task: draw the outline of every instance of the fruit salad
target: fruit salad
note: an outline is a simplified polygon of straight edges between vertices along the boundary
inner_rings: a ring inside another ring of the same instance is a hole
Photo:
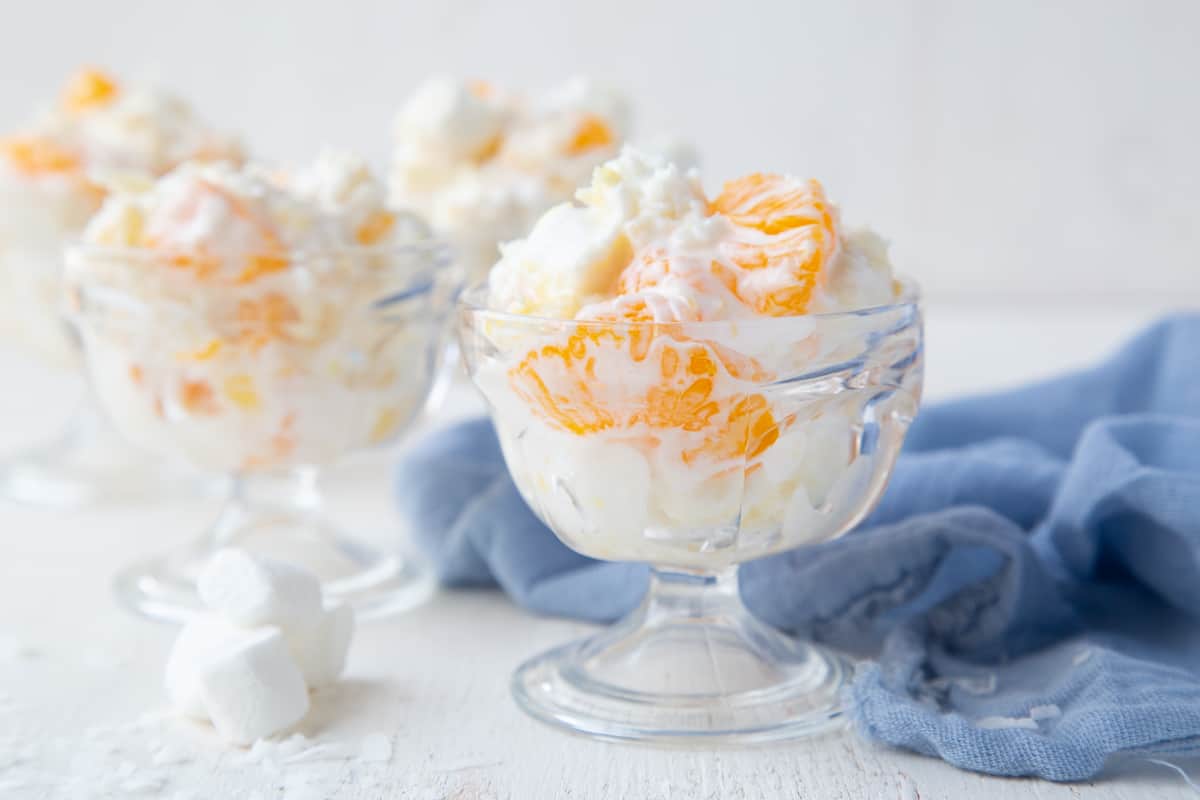
[[[350,449],[387,440],[420,408],[432,370],[432,338],[443,318],[446,288],[440,276],[446,260],[420,221],[386,209],[384,188],[359,158],[331,151],[302,171],[287,175],[252,166],[185,164],[155,182],[125,186],[113,193],[83,233],[83,244],[68,255],[68,274],[96,390],[121,429],[137,442],[159,449],[181,450],[193,462],[216,470],[237,471],[327,463]]]
[[[647,558],[646,547],[672,550],[672,558],[711,559],[708,551],[762,552],[803,535],[818,537],[831,524],[820,517],[838,491],[857,491],[887,471],[862,454],[857,432],[872,423],[899,436],[916,391],[907,385],[903,351],[917,340],[887,341],[900,355],[873,350],[886,332],[884,313],[907,293],[894,277],[883,239],[866,229],[847,229],[818,181],[758,173],[729,182],[715,195],[706,194],[696,173],[629,149],[596,169],[590,185],[540,218],[527,238],[509,243],[489,276],[483,313],[473,333],[487,344],[470,346],[475,380],[491,403],[506,456],[524,496],[556,530],[579,531],[575,545],[597,557]]]

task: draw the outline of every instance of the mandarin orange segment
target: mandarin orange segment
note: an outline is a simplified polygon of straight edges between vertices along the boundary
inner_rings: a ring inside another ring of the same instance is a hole
[[[164,263],[171,267],[194,272],[197,278],[203,280],[219,271],[220,263],[217,258],[201,251],[193,252],[167,252],[162,259]],[[159,247],[157,240],[151,238],[146,240],[146,246],[151,249]]]
[[[474,79],[467,82],[467,90],[477,98],[486,100],[492,97],[495,93],[495,89],[491,83],[485,80],[479,79]]]
[[[721,214],[740,226],[753,228],[772,235],[808,225],[820,225],[832,232],[834,226],[832,212],[821,184],[815,180],[802,181],[782,175],[755,173],[726,183],[721,193],[710,202],[710,213]]]
[[[0,139],[0,154],[19,171],[27,175],[71,173],[79,170],[82,163],[76,154],[45,137],[29,136],[16,136]]]
[[[154,225],[154,229],[144,242],[146,247],[165,251],[167,264],[194,271],[197,280],[207,280],[220,275],[222,259],[207,251],[203,246],[177,245],[174,240],[177,231],[187,231],[196,219],[206,213],[205,204],[215,202],[245,226],[242,230],[235,230],[235,234],[255,242],[255,252],[246,258],[241,270],[233,279],[234,284],[244,285],[266,275],[286,269],[289,265],[286,248],[270,222],[262,212],[219,185],[207,180],[199,180],[195,185],[195,190],[174,206]]]
[[[754,358],[738,352],[726,346],[714,341],[707,341],[706,345],[720,362],[723,369],[732,377],[736,379],[758,383],[771,379],[772,375]]]
[[[707,342],[693,342],[670,330],[656,336],[643,328],[610,328],[593,325],[578,329],[562,346],[548,345],[531,352],[509,374],[515,392],[554,427],[582,436],[612,429],[632,432],[641,425],[654,431],[674,430],[700,435],[697,446],[683,450],[679,456],[688,464],[703,458],[720,460],[757,458],[778,440],[778,427],[768,405],[762,395],[718,395],[715,388],[723,372],[731,378],[761,380],[766,374],[753,360]],[[595,362],[600,348],[614,349],[634,361],[645,361],[653,348],[659,377],[645,389],[631,389],[628,396],[616,402],[596,396]],[[636,440],[648,448],[658,447],[662,440],[656,435],[646,435]]]
[[[473,155],[474,162],[481,165],[495,158],[503,148],[505,140],[503,133],[498,133],[486,141]]]
[[[222,339],[214,338],[209,341],[203,346],[193,351],[186,351],[178,354],[177,358],[180,360],[199,361],[206,361],[214,358],[221,352],[223,345]]]
[[[570,337],[563,346],[547,345],[538,350],[532,351],[513,369],[511,375],[514,388],[533,408],[558,426],[578,435],[583,435],[609,429],[617,425],[617,420],[591,393],[588,374],[594,369],[594,363],[590,363],[589,344],[596,345],[603,339],[609,339],[619,347],[623,339],[614,331],[592,327],[584,327]],[[562,392],[552,392],[540,373],[539,368],[565,381],[567,385]]]
[[[713,383],[711,379],[703,378],[692,382],[682,389],[660,386],[650,388],[643,402],[643,408],[635,412],[631,419],[631,423],[643,422],[653,428],[676,428],[691,432],[703,430],[720,410],[719,404],[712,400]]]
[[[236,279],[237,284],[247,284],[263,276],[284,270],[289,266],[289,259],[281,253],[261,253],[249,256],[246,261],[246,265]]]
[[[762,395],[754,394],[740,399],[733,405],[701,446],[682,452],[683,462],[690,464],[705,456],[718,460],[737,459],[753,459],[765,452],[779,438],[779,431],[772,413]]]
[[[671,272],[671,265],[666,253],[661,250],[655,249],[638,254],[622,271],[618,277],[617,292],[621,295],[629,295],[657,285]]]
[[[256,350],[274,340],[286,339],[288,326],[300,320],[299,312],[285,296],[279,293],[270,293],[257,300],[246,299],[239,302],[235,312],[238,331],[236,339],[239,344]]]
[[[243,469],[262,469],[277,466],[294,453],[296,446],[294,427],[295,427],[295,412],[290,412],[284,416],[276,430],[268,440],[266,450],[257,454],[252,454],[243,459],[242,465]]]
[[[118,93],[118,84],[112,77],[101,71],[93,69],[87,69],[81,71],[71,78],[63,91],[61,100],[64,107],[74,113],[105,105],[113,101]]]
[[[389,406],[380,410],[369,432],[369,440],[373,443],[380,443],[390,438],[399,430],[401,419],[399,409]]]
[[[773,316],[806,314],[815,287],[823,284],[828,266],[836,255],[839,239],[836,217],[820,183],[814,180],[803,181],[779,175],[753,174],[726,184],[722,192],[708,204],[710,213],[724,216],[736,225],[733,237],[721,247],[728,263],[713,262],[712,272],[726,287],[759,314]],[[749,273],[770,272],[771,279],[752,279]]]
[[[359,226],[355,232],[356,241],[360,244],[366,246],[374,245],[384,238],[394,227],[396,220],[395,214],[382,210],[373,213]]]
[[[594,149],[609,146],[616,140],[613,132],[603,119],[593,114],[585,114],[567,146],[567,154],[572,155],[579,155]]]
[[[271,439],[271,444],[275,457],[280,459],[285,458],[294,451],[296,446],[295,435],[295,412],[288,412],[281,421],[278,429]]]
[[[202,380],[184,380],[180,389],[179,403],[190,413],[201,415],[216,415],[220,410],[216,400],[216,396],[210,384]]]

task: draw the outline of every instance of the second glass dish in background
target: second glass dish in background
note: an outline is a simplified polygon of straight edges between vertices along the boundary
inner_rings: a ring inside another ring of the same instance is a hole
[[[196,606],[195,579],[201,565],[221,546],[233,545],[302,565],[322,578],[326,594],[349,601],[363,618],[401,610],[423,600],[433,588],[431,578],[395,548],[377,547],[362,538],[344,533],[322,513],[317,483],[320,470],[350,452],[393,439],[419,414],[433,380],[441,330],[459,281],[447,248],[437,241],[381,247],[348,247],[322,252],[288,254],[289,267],[241,286],[198,284],[177,267],[180,255],[147,249],[79,246],[68,252],[68,284],[92,382],[99,399],[121,433],[147,448],[182,457],[201,469],[233,476],[233,493],[213,526],[192,544],[127,568],[117,579],[117,595],[129,608],[153,618],[182,619]]]

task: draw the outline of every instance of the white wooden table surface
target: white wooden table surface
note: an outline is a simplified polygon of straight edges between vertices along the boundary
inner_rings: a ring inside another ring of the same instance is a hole
[[[108,591],[111,572],[135,556],[182,541],[205,523],[214,506],[209,500],[59,513],[0,504],[0,798],[114,797],[245,798],[561,798],[752,798],[895,798],[899,800],[950,798],[1181,798],[1198,796],[1170,769],[1141,761],[1124,765],[1105,781],[1072,785],[990,778],[956,770],[938,761],[870,744],[847,732],[784,746],[745,750],[674,750],[606,744],[560,734],[528,719],[511,703],[507,687],[510,671],[526,656],[587,631],[586,625],[529,616],[495,592],[443,592],[422,608],[401,617],[364,626],[355,640],[345,679],[338,687],[319,694],[303,731],[317,741],[351,742],[381,732],[394,744],[391,758],[382,762],[251,763],[198,726],[169,719],[143,720],[145,713],[164,709],[160,675],[173,629],[131,617],[116,607]],[[1152,309],[1096,309],[1068,314],[1035,309],[1016,315],[988,309],[935,308],[930,312],[928,389],[931,398],[1007,384],[1099,355],[1152,315]],[[11,354],[0,355],[0,453],[9,453],[47,434],[71,406],[70,384]],[[386,461],[365,459],[346,467],[328,481],[332,505],[347,518],[396,537],[398,524],[389,507]],[[470,411],[473,398],[453,397],[452,413]],[[1198,775],[1200,761],[1178,762]]]

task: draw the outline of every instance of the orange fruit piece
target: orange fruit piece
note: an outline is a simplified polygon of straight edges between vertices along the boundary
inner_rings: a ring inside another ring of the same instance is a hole
[[[396,221],[396,215],[390,212],[381,210],[373,213],[361,224],[355,232],[356,241],[360,244],[366,246],[374,245],[386,236],[392,229]]]
[[[682,460],[689,465],[706,455],[718,460],[739,459],[753,460],[770,448],[779,437],[779,427],[764,397],[760,394],[746,395],[727,405],[727,410],[700,447],[683,451]]]
[[[114,100],[119,92],[118,85],[113,78],[100,70],[92,69],[83,69],[69,80],[61,96],[62,105],[68,110],[76,113],[108,104]]]
[[[827,268],[836,255],[839,241],[838,224],[834,210],[818,180],[804,181],[784,176],[757,173],[727,183],[720,194],[709,203],[710,214],[720,214],[735,224],[735,234],[721,247],[726,263],[714,262],[712,272],[736,295],[760,314],[774,316],[798,315],[806,312],[815,286],[823,285]]]
[[[274,340],[287,338],[287,326],[300,320],[299,313],[295,307],[284,295],[272,292],[259,299],[246,299],[239,302],[236,309],[237,343],[256,350]]]
[[[691,434],[691,444],[678,454],[687,465],[702,459],[754,459],[766,451],[779,437],[778,425],[762,395],[735,391],[722,395],[717,392],[718,381],[731,379],[761,381],[766,374],[754,361],[711,342],[690,340],[668,325],[661,328],[590,325],[582,326],[561,345],[547,345],[530,352],[509,374],[514,391],[553,427],[581,436],[612,430],[631,430],[641,425],[658,431],[675,430]],[[596,365],[598,358],[628,358],[632,369],[639,363],[657,364],[657,374],[641,388],[632,372],[628,385],[603,387],[607,397],[597,392]],[[661,441],[653,435],[630,441],[647,448],[659,447]]]
[[[223,346],[222,340],[218,338],[210,339],[203,347],[193,351],[185,351],[176,355],[179,360],[207,361],[217,356],[220,352]]]
[[[265,275],[284,270],[289,266],[290,262],[285,255],[270,252],[249,255],[247,259],[246,265],[236,279],[236,283],[241,284],[249,283]]]
[[[616,140],[613,132],[603,119],[593,114],[585,114],[567,146],[567,154],[572,155],[579,155],[590,150],[610,145]]]
[[[28,175],[73,173],[81,167],[81,161],[77,155],[48,138],[36,136],[16,136],[0,139],[0,153],[19,171]]]
[[[219,408],[214,391],[208,382],[201,380],[183,380],[180,391],[180,403],[190,414],[213,415],[219,413]]]
[[[535,410],[557,427],[581,435],[609,429],[617,424],[617,417],[593,396],[590,384],[594,379],[595,357],[591,351],[607,340],[609,346],[621,347],[625,339],[614,330],[592,326],[581,326],[562,346],[548,345],[529,353],[510,373],[510,380],[515,391]],[[553,384],[566,383],[555,393],[543,377],[543,371],[550,377]]]
[[[165,211],[161,217],[153,221],[153,227],[145,239],[145,246],[166,251],[166,264],[194,271],[196,279],[206,280],[220,273],[222,258],[218,255],[192,245],[178,245],[174,240],[179,231],[187,230],[197,217],[206,212],[206,204],[218,204],[239,222],[238,238],[255,242],[256,251],[247,256],[233,282],[237,284],[247,284],[265,275],[286,269],[290,264],[286,249],[279,236],[263,213],[221,186],[206,180],[200,180],[195,183],[194,189]]]
[[[295,412],[289,412],[281,419],[276,431],[270,438],[265,451],[257,454],[250,454],[243,459],[242,466],[246,469],[259,469],[281,465],[296,449],[295,424]]]
[[[495,95],[495,88],[490,82],[480,79],[474,79],[467,82],[467,90],[477,98],[486,100]]]

